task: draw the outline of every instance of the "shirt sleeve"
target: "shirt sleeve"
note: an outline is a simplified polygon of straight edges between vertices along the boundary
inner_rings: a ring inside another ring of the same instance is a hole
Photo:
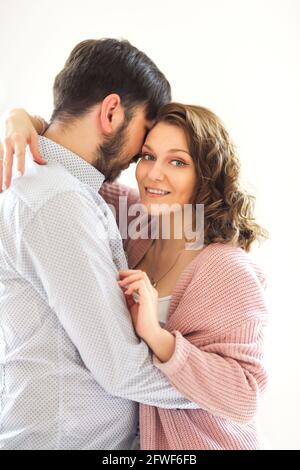
[[[170,384],[169,380],[153,364],[150,352],[146,344],[136,337],[123,293],[117,283],[118,273],[113,260],[105,224],[106,220],[99,207],[99,213],[95,215],[95,203],[87,195],[69,191],[54,197],[33,216],[18,238],[16,250],[18,271],[31,282],[56,315],[81,356],[86,366],[91,372],[96,381],[110,394],[149,405],[164,408],[178,408],[191,409],[201,407],[186,398]]]

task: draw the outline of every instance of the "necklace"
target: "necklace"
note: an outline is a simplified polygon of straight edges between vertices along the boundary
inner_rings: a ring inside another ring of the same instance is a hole
[[[170,269],[173,269],[177,262],[180,256],[184,250],[185,249],[181,250],[180,250],[177,255],[174,262],[168,270],[159,278],[155,280],[152,275],[150,278],[150,281],[153,287],[156,288],[157,284],[172,270]]]

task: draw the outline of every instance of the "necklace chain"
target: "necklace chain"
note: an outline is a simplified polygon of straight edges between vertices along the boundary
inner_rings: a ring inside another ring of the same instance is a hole
[[[184,250],[185,249],[183,249],[179,251],[176,257],[174,262],[168,270],[159,278],[155,280],[152,275],[150,278],[150,280],[153,287],[156,288],[157,284],[171,271],[176,264],[180,256]]]

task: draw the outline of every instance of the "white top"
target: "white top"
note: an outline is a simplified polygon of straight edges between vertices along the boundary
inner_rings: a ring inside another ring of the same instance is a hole
[[[171,300],[171,294],[170,296],[166,296],[164,297],[158,298],[158,305],[159,321],[162,327],[163,326],[164,326],[166,322],[169,308]]]
[[[158,298],[158,313],[159,321],[162,327],[165,325],[167,318],[169,308],[171,300],[171,295],[167,296]],[[133,298],[135,302],[138,302],[139,295],[135,292],[133,292]]]

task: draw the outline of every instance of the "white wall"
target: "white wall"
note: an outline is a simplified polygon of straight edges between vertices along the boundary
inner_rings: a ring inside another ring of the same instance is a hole
[[[30,111],[49,117],[52,105],[52,85],[54,76],[60,69],[73,46],[82,39],[105,37],[127,38],[150,56],[166,74],[173,87],[173,98],[179,101],[200,104],[209,107],[223,118],[239,149],[246,178],[258,196],[258,212],[261,220],[271,232],[271,240],[256,255],[269,274],[269,292],[272,320],[269,334],[267,360],[271,375],[269,389],[261,406],[261,420],[262,428],[271,446],[282,449],[295,448],[300,449],[300,377],[299,356],[300,305],[298,297],[299,266],[298,238],[300,225],[298,208],[300,157],[299,146],[300,64],[300,46],[299,42],[300,2],[296,0],[156,0],[149,1],[129,0],[98,1],[94,0],[0,0],[0,111],[12,106],[23,106]],[[129,170],[121,177],[123,181],[134,184],[133,171]]]

